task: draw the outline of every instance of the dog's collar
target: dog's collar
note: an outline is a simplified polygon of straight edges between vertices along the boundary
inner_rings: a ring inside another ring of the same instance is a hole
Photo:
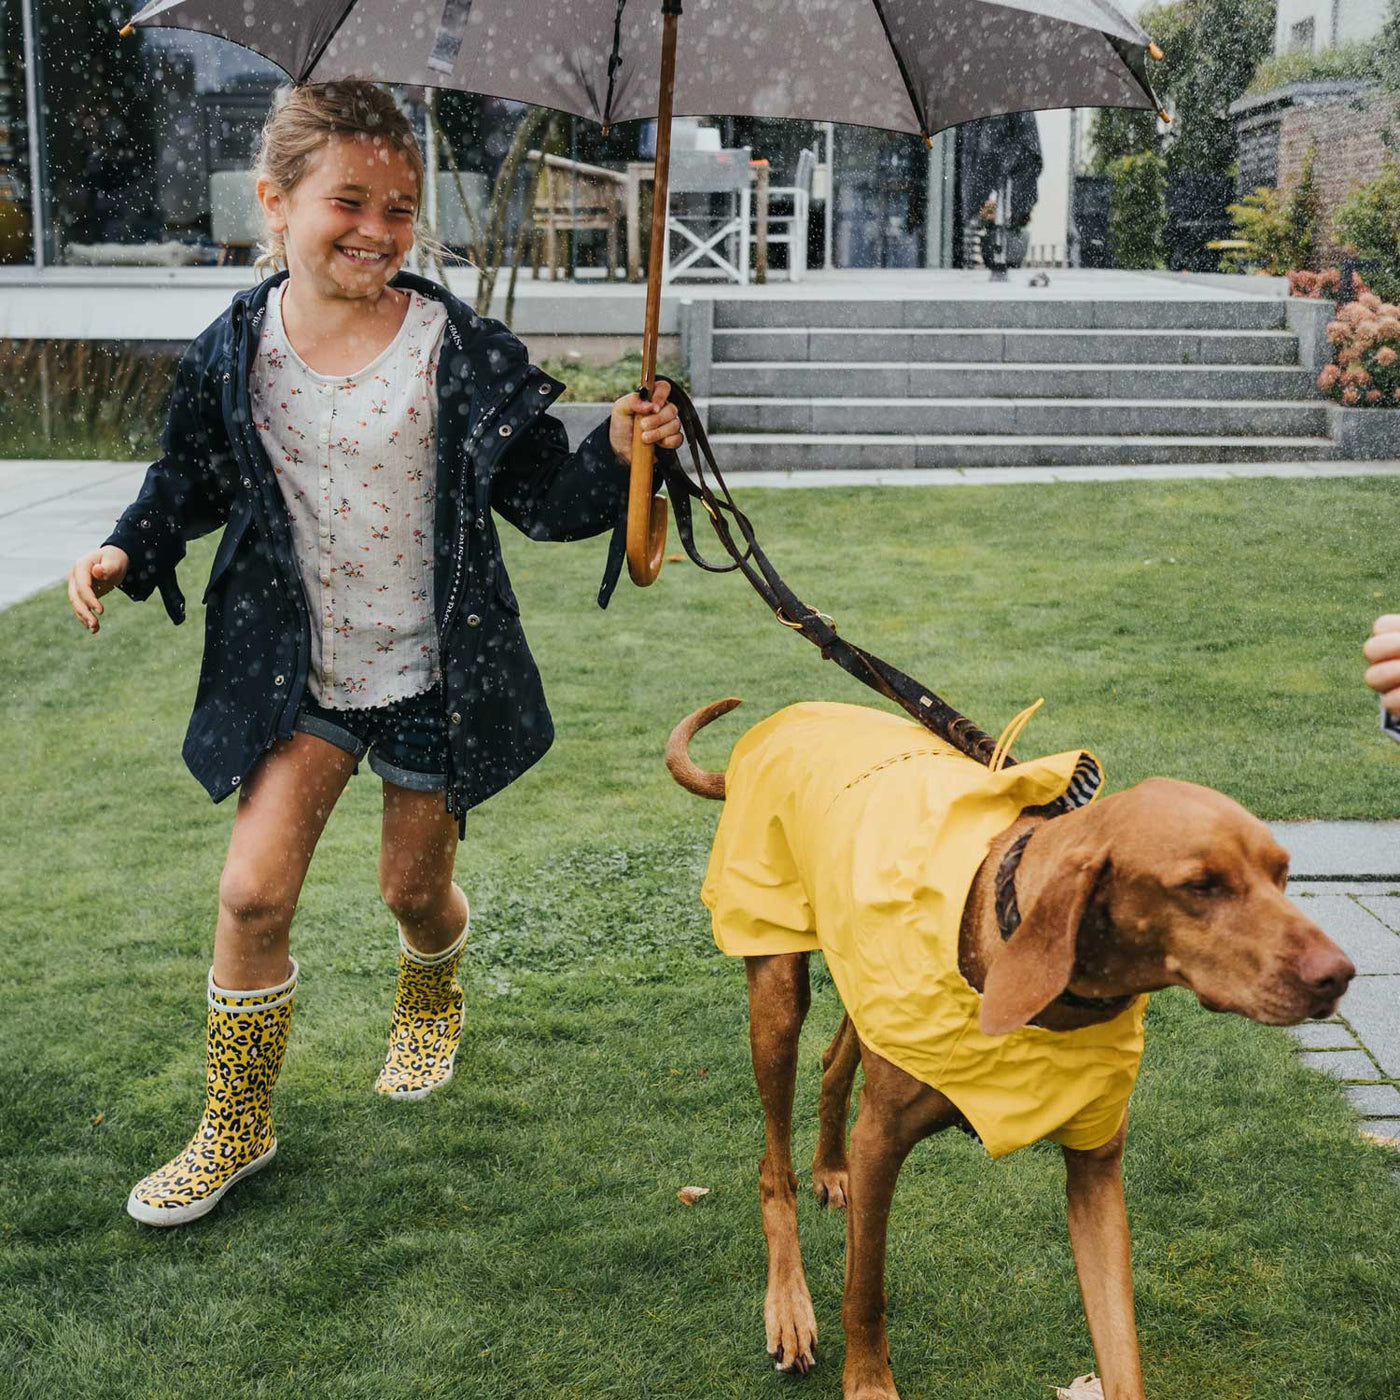
[[[995,909],[1000,933],[1003,941],[1009,940],[1019,927],[1021,919],[1015,888],[1015,875],[1027,844],[1038,826],[1025,833],[1014,842],[1001,861],[995,881]],[[1133,994],[1114,997],[1083,997],[1066,990],[1050,1004],[1076,1009],[1099,1011],[1121,1011],[1136,998]]]

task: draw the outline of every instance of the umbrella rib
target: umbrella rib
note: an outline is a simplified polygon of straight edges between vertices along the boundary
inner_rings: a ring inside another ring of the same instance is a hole
[[[329,44],[346,21],[357,0],[349,0],[344,6],[339,17],[332,26],[308,63],[304,65],[301,74],[297,77],[297,82],[306,82]]]
[[[929,136],[927,115],[923,110],[914,89],[909,72],[898,48],[894,41],[880,0],[870,0],[876,12],[905,86],[916,117],[920,125],[920,133],[927,142]]]
[[[615,18],[613,45],[607,68],[608,76],[608,86],[602,116],[603,133],[606,137],[611,121],[611,107],[613,98],[616,72],[621,62],[620,58],[621,22],[626,0],[618,0]]]

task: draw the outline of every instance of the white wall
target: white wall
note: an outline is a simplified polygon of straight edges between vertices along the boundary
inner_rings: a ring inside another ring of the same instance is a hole
[[[1028,230],[1033,257],[1045,255],[1052,260],[1064,261],[1070,197],[1070,111],[1062,110],[1036,112],[1042,153],[1043,167],[1038,186],[1038,198]]]
[[[1337,42],[1342,43],[1373,38],[1379,34],[1385,21],[1386,8],[1383,0],[1340,0],[1337,21]]]
[[[1275,53],[1284,52],[1289,48],[1293,26],[1311,17],[1314,21],[1315,50],[1338,44],[1366,40],[1378,35],[1384,23],[1386,11],[1384,0],[1279,0],[1274,45]]]

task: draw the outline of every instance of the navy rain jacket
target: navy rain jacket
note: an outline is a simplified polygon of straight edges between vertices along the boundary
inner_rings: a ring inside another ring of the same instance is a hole
[[[566,387],[529,363],[525,346],[498,321],[482,317],[435,282],[400,271],[389,284],[441,301],[449,313],[438,368],[437,480],[434,584],[449,756],[446,806],[465,835],[465,812],[513,781],[544,754],[553,740],[553,725],[499,548],[493,510],[535,540],[572,540],[614,530],[599,602],[605,608],[624,557],[628,474],[611,449],[606,419],[570,454],[565,427],[545,411]],[[252,420],[248,381],[270,288],[287,277],[285,270],[234,297],[229,308],[188,347],[178,365],[159,460],[149,468],[138,497],[104,542],[124,549],[132,561],[120,589],[138,602],[158,588],[173,623],[184,622],[185,602],[175,576],[187,542],[224,525],[204,596],[205,642],[197,693],[183,748],[185,763],[217,804],[237,789],[261,754],[278,739],[289,736],[306,687],[310,656],[309,612],[279,487]]]

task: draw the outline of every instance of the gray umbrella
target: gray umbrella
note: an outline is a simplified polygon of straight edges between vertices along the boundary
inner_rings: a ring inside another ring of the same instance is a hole
[[[471,91],[550,108],[602,123],[656,118],[658,131],[642,387],[649,391],[654,379],[671,116],[724,114],[806,119],[875,127],[924,136],[977,117],[1020,111],[1084,106],[1159,109],[1146,75],[1146,58],[1161,53],[1113,0],[735,0],[693,0],[678,64],[676,60],[680,0],[642,6],[621,0],[225,0],[152,0],[126,26],[182,28],[217,35],[262,54],[299,82],[362,76],[389,83]],[[659,570],[665,535],[665,503],[649,500],[653,453],[634,438],[628,558],[633,581],[649,584]]]

